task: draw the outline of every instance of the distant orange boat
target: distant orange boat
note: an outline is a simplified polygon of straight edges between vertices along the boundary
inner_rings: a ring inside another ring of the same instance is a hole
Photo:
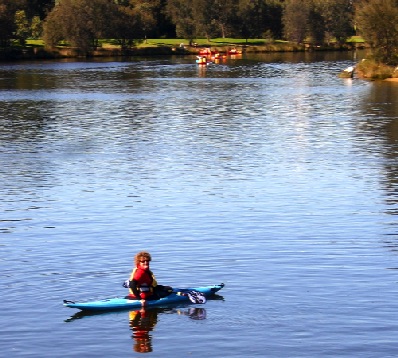
[[[214,60],[218,60],[225,59],[226,57],[226,55],[223,55],[217,52],[213,54],[211,58]]]
[[[232,50],[231,48],[228,52],[228,54],[233,55],[243,54],[242,53],[242,51],[240,50],[238,50],[234,48]]]
[[[215,53],[211,51],[210,48],[205,48],[207,49],[202,49],[199,51],[199,55],[204,56],[209,56],[213,54],[211,53]]]

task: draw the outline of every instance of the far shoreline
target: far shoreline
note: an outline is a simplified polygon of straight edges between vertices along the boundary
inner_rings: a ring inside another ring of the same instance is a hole
[[[387,78],[383,81],[395,82],[398,82],[398,78]]]
[[[100,57],[129,57],[152,56],[185,55],[199,55],[199,50],[210,47],[213,52],[226,53],[233,49],[239,50],[243,53],[266,53],[289,52],[337,51],[354,51],[356,47],[351,45],[341,46],[313,46],[306,44],[296,44],[274,43],[263,45],[229,44],[230,45],[200,46],[189,46],[182,43],[181,46],[139,46],[129,49],[123,50],[117,47],[107,46],[97,48],[86,53],[76,48],[70,47],[60,47],[47,49],[42,46],[11,47],[0,50],[0,61],[5,62],[11,62],[27,60],[44,60],[72,58],[87,58],[85,59]]]

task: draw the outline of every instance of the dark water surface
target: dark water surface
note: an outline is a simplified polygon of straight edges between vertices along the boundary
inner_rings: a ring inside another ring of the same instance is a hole
[[[336,74],[355,62],[351,54],[277,55],[231,59],[199,69],[192,58],[143,59],[139,61],[67,61],[0,64],[0,287],[2,294],[0,345],[4,357],[122,357],[139,355],[138,350],[152,349],[151,357],[394,357],[398,356],[398,255],[398,83],[339,79]],[[125,295],[122,283],[130,273],[134,254],[144,248],[153,254],[152,268],[161,283],[180,286],[226,283],[219,296],[204,306],[185,306],[151,311],[139,319],[136,311],[87,316],[72,316],[76,311],[62,307],[62,299],[84,300]]]

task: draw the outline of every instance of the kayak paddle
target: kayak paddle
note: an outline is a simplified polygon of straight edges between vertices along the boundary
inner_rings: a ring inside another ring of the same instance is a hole
[[[203,304],[207,301],[205,296],[203,293],[196,291],[190,290],[192,291],[182,292],[176,292],[177,295],[183,296],[187,296],[189,300],[193,303],[199,304]]]

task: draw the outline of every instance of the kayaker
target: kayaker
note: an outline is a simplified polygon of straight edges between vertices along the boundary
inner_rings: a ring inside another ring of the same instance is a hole
[[[167,286],[158,285],[155,277],[153,273],[150,268],[151,255],[145,251],[141,251],[135,255],[134,262],[135,260],[135,267],[132,272],[129,279],[129,294],[126,298],[136,299],[140,299],[143,306],[145,306],[147,300],[159,299],[166,296],[172,292],[172,288]]]

